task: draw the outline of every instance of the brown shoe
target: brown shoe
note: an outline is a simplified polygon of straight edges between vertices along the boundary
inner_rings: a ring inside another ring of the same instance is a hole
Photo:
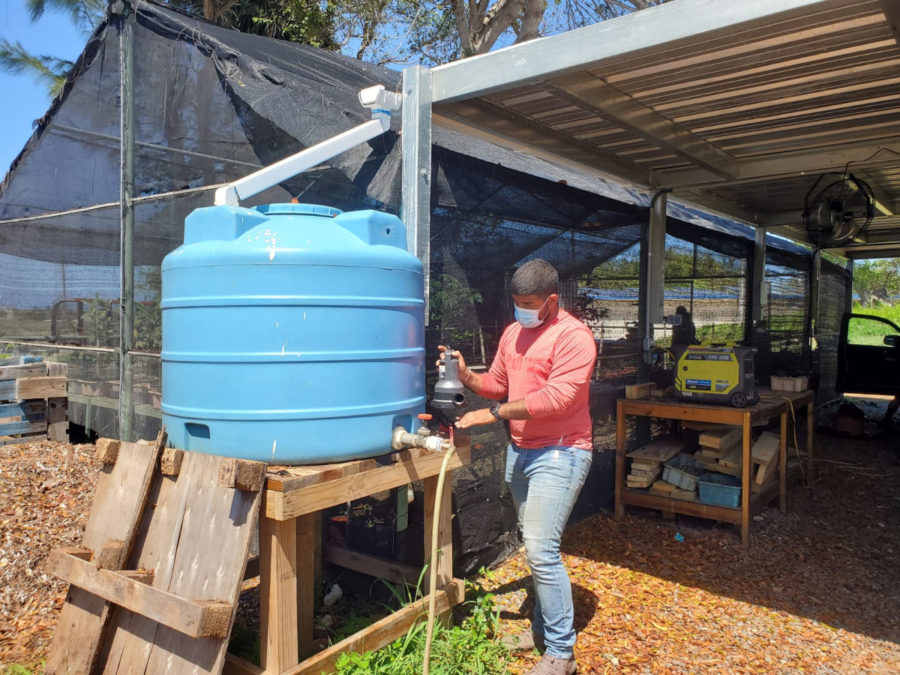
[[[511,652],[522,652],[531,651],[537,648],[541,650],[545,649],[544,639],[543,635],[537,634],[529,630],[525,630],[518,633],[503,636],[499,639],[500,644],[506,648]]]
[[[544,655],[540,662],[533,668],[526,673],[526,675],[575,675],[577,672],[577,665],[574,659],[562,659],[548,655]]]

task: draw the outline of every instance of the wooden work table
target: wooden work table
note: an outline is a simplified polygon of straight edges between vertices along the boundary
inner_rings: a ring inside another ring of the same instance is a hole
[[[811,485],[813,460],[814,393],[810,391],[790,392],[760,390],[760,401],[756,405],[738,408],[672,400],[641,400],[619,399],[617,405],[617,427],[615,511],[616,518],[623,518],[626,505],[657,509],[665,513],[678,513],[723,521],[741,525],[742,546],[749,547],[749,517],[772,500],[777,492],[781,510],[786,511],[788,419],[805,407],[807,416],[806,465],[806,477]],[[625,484],[626,462],[626,421],[630,416],[736,425],[742,427],[742,487],[740,508],[732,508],[670,498],[628,488]],[[776,417],[780,417],[779,477],[777,482],[758,493],[751,495],[751,430],[754,425],[765,424]]]

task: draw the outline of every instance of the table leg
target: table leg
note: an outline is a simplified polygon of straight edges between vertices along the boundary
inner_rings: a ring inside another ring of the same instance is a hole
[[[742,480],[741,503],[741,529],[742,545],[745,549],[749,547],[749,521],[750,511],[751,483],[751,418],[749,413],[743,414],[742,433]]]
[[[441,495],[437,495],[437,488],[438,476],[424,478],[424,507],[425,519],[424,528],[425,550],[425,560],[435,565],[437,570],[436,585],[439,590],[452,581],[452,501],[451,472],[447,471]],[[438,550],[437,561],[430,561],[432,546],[432,536],[435,505],[440,498],[440,512],[438,530]],[[431,594],[435,589],[427,588],[426,592]]]
[[[298,611],[298,653],[304,657],[311,655],[313,651],[314,608],[317,576],[316,572],[317,562],[321,557],[317,555],[319,536],[320,513],[315,512],[296,517],[296,556]]]
[[[782,513],[786,513],[787,509],[786,495],[787,471],[787,447],[788,425],[788,415],[786,411],[781,414],[780,436],[779,457],[779,507]]]
[[[809,487],[813,487],[813,459],[814,437],[814,413],[815,407],[813,402],[807,403],[807,479]]]
[[[260,557],[260,663],[265,673],[281,673],[297,665],[299,661],[298,640],[297,534],[297,524],[295,520],[277,521],[264,516],[260,518],[259,535]]]
[[[623,413],[623,404],[621,400],[617,402],[616,433],[616,453],[615,476],[615,515],[616,519],[621,519],[624,515],[624,506],[622,498],[624,488],[626,436],[626,428],[625,417]]]

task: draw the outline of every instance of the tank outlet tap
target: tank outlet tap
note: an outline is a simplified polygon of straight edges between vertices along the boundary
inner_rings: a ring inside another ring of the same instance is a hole
[[[402,426],[398,426],[393,429],[391,446],[393,450],[400,450],[412,447],[420,447],[435,452],[443,452],[452,448],[450,441],[437,435],[428,435],[421,433],[411,433]]]

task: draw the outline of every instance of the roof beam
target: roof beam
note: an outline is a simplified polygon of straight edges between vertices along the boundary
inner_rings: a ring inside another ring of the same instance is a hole
[[[880,0],[881,6],[899,48],[900,46],[900,5],[894,0]]]
[[[556,132],[551,128],[514,114],[507,110],[479,99],[433,109],[433,120],[435,124],[460,131],[518,151],[536,155],[558,164],[563,160],[568,160],[577,165],[580,170],[590,169],[601,174],[605,179],[624,180],[643,187],[650,186],[650,176],[647,170],[635,164],[627,163],[595,146],[588,143],[579,142],[571,137]]]
[[[756,158],[739,160],[738,178],[745,179],[786,176],[833,171],[843,171],[848,164],[863,164],[870,166],[877,163],[876,155],[884,150],[885,161],[895,161],[889,154],[900,155],[900,141],[893,142],[878,142],[862,145],[858,144],[822,147],[817,149],[773,154]],[[708,171],[697,169],[676,169],[654,171],[654,181],[661,187],[681,188],[707,186],[713,186],[720,180]]]
[[[734,158],[679,127],[670,120],[598,78],[591,75],[584,76],[579,74],[550,81],[550,90],[555,96],[594,114],[604,118],[657,146],[705,169],[722,178],[731,179],[736,177],[738,165]]]
[[[661,5],[555,36],[530,41],[492,52],[439,66],[432,70],[432,99],[434,103],[446,102],[470,98],[540,79],[546,79],[576,70],[582,70],[604,59],[653,48],[683,39],[720,32],[726,33],[736,26],[752,21],[806,13],[811,6],[834,4],[827,0],[762,0],[723,3],[718,0],[680,0],[676,3]]]

